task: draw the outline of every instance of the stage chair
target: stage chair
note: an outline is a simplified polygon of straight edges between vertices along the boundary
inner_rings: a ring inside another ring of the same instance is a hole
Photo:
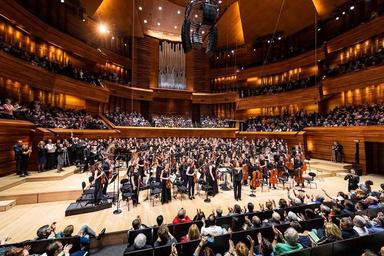
[[[131,187],[127,184],[129,183],[125,183],[123,184],[124,179],[120,182],[123,186],[120,189],[120,190],[122,194],[122,199],[125,201],[127,201],[127,207],[129,212],[130,208],[129,205],[132,200],[133,193],[131,191]]]
[[[313,172],[309,172],[307,176],[304,177],[304,181],[308,184],[310,189],[311,189],[311,185],[314,184],[316,189],[317,189],[317,183],[315,181],[316,174]]]
[[[161,192],[160,183],[155,181],[151,181],[150,186],[150,200],[152,200],[152,203],[154,207],[155,199],[157,198],[161,200]]]

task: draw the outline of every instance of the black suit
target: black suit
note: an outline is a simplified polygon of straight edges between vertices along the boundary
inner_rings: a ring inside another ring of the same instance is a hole
[[[13,148],[15,155],[16,167],[16,171],[17,175],[21,175],[22,173],[22,159],[23,155],[22,151],[22,146],[18,144],[15,144]]]
[[[233,168],[232,170],[233,178],[234,196],[235,200],[241,200],[241,193],[242,183],[241,185],[242,179],[242,171],[241,169],[237,169]]]

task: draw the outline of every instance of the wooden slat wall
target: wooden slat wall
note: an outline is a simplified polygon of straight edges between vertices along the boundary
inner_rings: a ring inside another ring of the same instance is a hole
[[[201,128],[165,128],[147,127],[149,128],[141,127],[116,127],[121,132],[121,136],[124,137],[151,138],[156,137],[204,137],[227,138],[235,138],[236,134],[235,133],[237,130],[233,128],[218,128],[214,129],[206,128],[207,129]]]
[[[196,92],[210,92],[209,69],[209,59],[203,50],[194,49],[190,52],[186,54],[186,69],[187,89]]]
[[[322,48],[317,48],[316,53],[317,60],[315,58],[315,51],[310,51],[302,54],[298,56],[274,63],[245,69],[239,72],[232,68],[223,68],[211,69],[210,74],[210,78],[222,77],[227,76],[232,76],[236,75],[238,80],[244,80],[251,77],[256,77],[265,76],[282,73],[292,69],[316,64],[316,61],[324,59],[324,53]]]
[[[24,61],[18,59],[3,52],[0,52],[0,76],[29,85],[32,87],[51,92],[67,94],[86,99],[102,102],[107,102],[109,94],[107,89],[90,85],[90,84],[79,81],[60,75],[48,72],[48,71],[42,68],[34,66]]]
[[[30,144],[30,130],[34,128],[33,124],[29,122],[17,120],[18,121],[12,120],[4,120],[0,119],[0,176],[9,175],[7,174],[15,173],[16,168],[14,158],[13,146],[18,140],[22,140],[26,144]]]
[[[384,17],[379,17],[369,22],[364,24],[363,24],[340,35],[330,40],[327,44],[327,51],[330,52],[336,51],[347,46],[352,45],[376,35],[378,35],[384,32]]]
[[[281,93],[273,95],[268,95],[256,96],[244,98],[238,100],[236,110],[243,110],[255,108],[264,108],[269,107],[284,106],[292,104],[297,104],[301,105],[306,104],[313,104],[317,103],[320,99],[320,92],[318,86],[308,88]]]
[[[154,38],[148,37],[144,37],[142,38],[135,38],[135,47],[133,61],[134,63],[132,75],[132,83],[133,87],[146,88],[157,88],[158,84],[159,52],[159,40]]]
[[[255,140],[261,138],[280,139],[284,139],[287,143],[289,148],[293,147],[293,146],[301,144],[304,148],[305,146],[305,132],[240,132],[235,136],[239,138],[244,138],[248,140],[255,139]]]
[[[224,93],[193,93],[192,96],[192,102],[195,104],[219,104],[235,102],[238,98],[238,93],[236,92],[228,92]]]
[[[360,152],[360,167],[364,173],[367,173],[366,166],[366,159],[364,142],[384,142],[384,126],[367,126],[365,127],[334,127],[330,128],[322,127],[305,128],[306,136],[306,149],[311,152],[312,157],[327,160],[331,160],[331,148],[334,141],[337,141],[343,145],[344,149],[344,161],[350,163],[354,163],[355,145],[354,139],[360,140],[359,146],[360,146],[359,154]]]
[[[369,68],[368,69],[356,72],[349,73],[335,78],[331,78],[323,80],[323,94],[328,95],[338,93],[345,91],[352,90],[382,83],[384,83],[384,66],[379,66],[375,67]]]
[[[0,13],[24,27],[24,29],[28,31],[35,36],[42,38],[47,41],[51,42],[71,52],[82,56],[97,63],[104,64],[108,61],[114,62],[124,66],[130,66],[131,62],[129,59],[110,52],[110,51],[102,49],[102,53],[95,48],[48,25],[22,7],[15,1],[11,0],[2,0],[0,6]]]

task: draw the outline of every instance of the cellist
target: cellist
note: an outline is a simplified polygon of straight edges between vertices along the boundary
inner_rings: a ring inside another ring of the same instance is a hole
[[[276,189],[276,185],[278,182],[278,172],[276,164],[274,161],[275,160],[271,160],[269,164],[269,188],[273,187],[273,189]]]
[[[296,186],[300,186],[304,187],[303,167],[303,161],[301,159],[300,154],[298,154],[295,156],[294,163],[294,170],[295,180],[297,184],[296,185]]]

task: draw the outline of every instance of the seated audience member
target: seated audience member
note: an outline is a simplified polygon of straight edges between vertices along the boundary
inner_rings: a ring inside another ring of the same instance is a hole
[[[78,252],[70,254],[70,250],[71,250],[73,246],[70,244],[63,245],[60,241],[56,241],[48,245],[48,246],[45,253],[41,255],[44,256],[68,256],[72,255],[81,256],[85,254],[85,252]]]
[[[376,217],[371,220],[370,220],[368,216],[363,216],[366,220],[367,224],[367,228],[370,234],[382,232],[384,232],[384,214],[381,212],[379,212]]]
[[[227,233],[227,230],[223,228],[220,226],[216,225],[216,218],[214,214],[210,214],[207,219],[203,222],[204,224],[202,228],[201,229],[201,235],[204,236],[208,236],[213,237],[222,235]]]
[[[156,225],[153,227],[158,227],[162,225],[164,220],[163,216],[162,215],[158,215],[160,216],[157,216],[156,221]]]
[[[0,255],[9,256],[26,256],[30,255],[29,252],[29,251],[31,248],[30,246],[26,246],[22,248],[20,248],[12,246],[8,248],[6,247],[4,247],[0,248]],[[3,252],[2,249],[5,249]]]
[[[103,228],[99,234],[95,234],[97,233],[87,225],[83,225],[77,234],[80,238],[80,240],[81,244],[88,245],[90,244],[90,238],[97,238],[97,240],[99,240],[105,235],[106,229],[107,228]],[[55,238],[72,237],[74,230],[74,226],[72,225],[68,225],[64,230],[55,234]]]
[[[144,234],[140,233],[135,237],[134,242],[132,245],[128,245],[124,252],[125,253],[127,253],[133,251],[144,249],[152,248],[152,246],[148,245],[147,244],[147,238]]]
[[[245,224],[247,225],[246,228],[248,230],[256,229],[262,227],[262,223],[259,217],[255,215],[253,215],[251,221],[248,216],[245,216]]]
[[[295,229],[291,227],[287,229],[284,233],[284,237],[282,234],[278,229],[273,226],[272,227],[274,234],[273,246],[273,250],[276,255],[280,255],[286,253],[294,252],[303,249],[303,247],[298,241],[299,237],[298,233]]]
[[[230,238],[229,243],[229,250],[223,255],[226,256],[253,256],[254,254],[254,240],[249,236],[247,236],[247,238],[250,242],[250,248],[248,248],[246,244],[242,242],[238,242],[235,247],[233,242]]]
[[[255,254],[255,256],[274,256],[273,249],[273,247],[270,241],[265,238],[263,238],[261,233],[258,233],[257,235],[258,243],[257,250],[258,250]]]
[[[244,229],[243,224],[244,224],[240,217],[236,217],[238,216],[232,218],[232,223],[231,228],[230,228],[232,232],[236,232],[243,231]]]
[[[268,220],[269,219],[267,219],[263,221],[263,225],[266,226],[278,225],[284,223],[281,220],[281,215],[277,212],[273,212],[272,214],[272,218]]]
[[[197,225],[195,224],[193,224],[189,227],[187,235],[181,237],[180,242],[182,243],[186,243],[186,242],[195,240],[200,239],[200,231]]]
[[[215,255],[213,251],[208,245],[208,238],[204,236],[203,236],[200,241],[200,242],[196,248],[192,256],[213,256]],[[177,254],[171,254],[171,256],[177,256]]]
[[[353,227],[353,223],[351,217],[344,217],[340,219],[340,226],[339,224],[342,234],[342,238],[345,239],[354,238],[359,237],[359,235],[355,229]]]
[[[250,201],[247,205],[247,212],[249,213],[253,213],[254,211],[254,204],[251,202]]]
[[[304,231],[300,223],[296,220],[297,221],[292,221],[290,224],[291,227],[295,229],[298,233],[298,243],[300,243],[303,247],[304,248],[308,248],[312,247],[312,243],[311,240],[306,233],[308,233],[308,231]]]
[[[334,242],[338,240],[342,240],[343,239],[341,230],[339,229],[337,225],[331,222],[327,222],[324,226],[324,236],[320,238],[320,239],[317,243],[317,245],[319,245]]]
[[[37,230],[37,237],[33,240],[40,240],[52,238],[55,238],[56,232],[56,222],[54,222],[50,225],[45,225],[41,227]]]
[[[167,226],[168,225],[163,224],[159,227],[158,232],[158,239],[154,242],[154,246],[157,247],[159,246],[170,245],[173,243],[177,243],[176,239],[171,235]]]
[[[4,104],[0,106],[0,117],[3,118],[10,119],[14,119],[14,111],[16,111],[16,108],[11,104],[11,100],[9,99],[5,99]]]
[[[189,218],[190,217],[186,215],[186,210],[182,208],[178,211],[178,212],[177,216],[173,219],[172,224],[174,224],[189,223],[193,221]]]
[[[359,235],[360,236],[368,235],[369,233],[369,232],[366,226],[367,225],[366,221],[363,216],[357,215],[353,218],[353,222],[354,226],[353,228]]]

